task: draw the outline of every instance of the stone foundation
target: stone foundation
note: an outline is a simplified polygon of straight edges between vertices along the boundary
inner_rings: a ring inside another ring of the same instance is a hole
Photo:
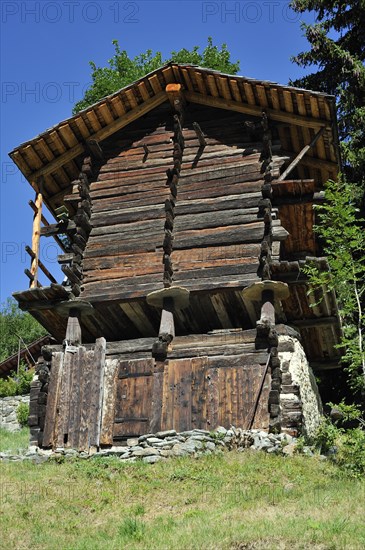
[[[16,412],[20,403],[24,403],[29,405],[30,397],[29,395],[23,395],[21,396],[14,396],[4,397],[0,398],[0,427],[9,431],[15,431],[21,428],[17,420]]]
[[[293,336],[285,335],[279,336],[279,356],[281,365],[282,377],[282,383],[280,396],[281,416],[282,426],[283,430],[294,435],[300,434],[311,437],[315,434],[316,430],[320,423],[323,412],[321,400],[316,382],[311,368],[308,362],[303,348],[299,340]]]

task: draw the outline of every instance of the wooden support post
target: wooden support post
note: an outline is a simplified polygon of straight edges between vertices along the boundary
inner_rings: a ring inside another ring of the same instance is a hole
[[[174,318],[173,313],[174,303],[172,298],[164,298],[163,303],[159,333],[159,337],[166,338],[170,338],[171,342],[175,335]]]
[[[33,220],[32,243],[32,249],[34,256],[31,262],[30,273],[33,277],[30,283],[30,288],[34,288],[38,286],[38,267],[39,259],[40,239],[40,235],[42,214],[42,210],[43,198],[42,194],[39,190],[36,194],[35,203],[35,208],[36,208]]]
[[[274,296],[274,292],[271,290],[262,290],[262,299],[261,314],[260,318],[259,323],[263,324],[267,324],[273,326],[275,325],[275,317]]]
[[[310,143],[310,144],[306,145],[294,159],[286,169],[280,176],[277,181],[283,181],[292,171],[299,163],[303,158],[309,150],[309,149],[313,147],[317,141],[323,134],[326,129],[327,129],[324,125],[316,134]]]
[[[183,308],[188,306],[189,300],[189,291],[180,287],[171,287],[155,291],[147,295],[147,303],[151,306],[163,309],[162,312],[158,338],[154,343],[152,347],[152,356],[159,361],[164,361],[167,355],[168,347],[175,335],[174,318],[173,314],[174,310]]]
[[[82,342],[81,330],[80,321],[80,312],[78,308],[73,308],[69,310],[69,315],[68,319],[65,339],[68,345],[75,346],[80,345]]]

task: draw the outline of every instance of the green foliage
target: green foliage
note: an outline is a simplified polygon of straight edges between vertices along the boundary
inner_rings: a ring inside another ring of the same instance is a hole
[[[309,263],[305,269],[312,286],[312,293],[316,288],[325,287],[328,292],[336,291],[339,307],[339,313],[342,320],[343,335],[340,346],[343,356],[343,361],[349,374],[350,385],[353,390],[358,391],[365,387],[365,354],[363,342],[364,338],[365,320],[362,305],[365,294],[365,248],[362,224],[365,220],[359,219],[358,212],[355,202],[355,195],[353,186],[341,178],[337,182],[331,181],[327,182],[325,189],[326,202],[315,207],[318,212],[318,223],[315,227],[316,233],[323,243],[323,249],[328,261],[329,271],[319,271],[316,265]]]
[[[352,0],[346,3],[335,0],[292,0],[291,6],[296,12],[315,11],[317,22],[312,25],[302,24],[302,28],[310,45],[310,50],[299,54],[293,57],[293,61],[303,67],[316,67],[316,71],[291,83],[295,85],[336,95],[339,121],[339,131],[347,179],[356,183],[359,197],[364,197],[365,173],[365,108],[364,104],[365,90],[365,34],[363,30],[365,26],[365,12],[363,0]]]
[[[30,385],[34,375],[34,368],[29,369],[22,363],[20,367],[18,373],[14,373],[10,376],[5,379],[0,379],[0,397],[12,396],[17,395],[22,395],[26,394],[30,392]]]
[[[21,427],[25,427],[26,426],[28,422],[29,412],[29,405],[25,403],[20,403],[18,407],[16,412],[17,420]]]
[[[197,45],[191,50],[183,49],[171,52],[170,58],[164,60],[160,51],[154,53],[151,49],[132,58],[130,58],[126,50],[121,50],[117,39],[112,41],[116,52],[109,61],[107,67],[97,67],[94,62],[90,61],[92,83],[90,87],[85,93],[83,99],[76,103],[72,113],[76,113],[112,93],[139,79],[169,62],[188,63],[236,75],[239,69],[239,62],[234,63],[230,62],[230,54],[225,43],[219,48],[213,44],[213,40],[209,36],[208,43],[201,54]]]
[[[323,419],[318,429],[314,440],[314,444],[321,453],[329,453],[330,459],[343,471],[350,476],[359,477],[365,475],[365,422],[361,416],[361,412],[354,404],[348,405],[343,402],[338,404],[328,403],[332,408],[335,408],[343,414],[342,419],[332,422],[327,416]],[[350,429],[345,429],[339,425],[356,419],[360,426]]]
[[[30,314],[22,312],[17,306],[16,302],[10,298],[4,303],[0,305],[0,362],[18,351],[19,336],[23,339],[26,344],[30,343],[36,339],[48,333]],[[24,347],[23,343],[21,341],[21,347]]]

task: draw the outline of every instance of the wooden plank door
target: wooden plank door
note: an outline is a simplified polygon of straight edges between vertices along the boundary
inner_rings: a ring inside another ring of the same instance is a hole
[[[117,384],[115,413],[113,434],[113,438],[117,440],[125,437],[138,436],[149,432],[149,427],[152,409],[153,377],[154,363],[154,359],[151,358],[132,360],[120,360]]]

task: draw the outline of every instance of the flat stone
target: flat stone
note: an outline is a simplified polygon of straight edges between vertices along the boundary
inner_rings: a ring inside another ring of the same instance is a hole
[[[163,438],[175,436],[177,435],[177,432],[174,430],[168,430],[164,431],[161,431],[156,433],[155,436],[158,438]]]
[[[215,431],[216,433],[221,434],[226,434],[227,431],[226,428],[225,428],[221,426],[219,426]]]
[[[152,448],[154,447],[148,447],[150,448],[146,448],[139,450],[133,452],[133,456],[138,457],[145,457],[155,455],[155,456],[160,454],[160,451],[157,449]]]
[[[146,440],[148,444],[153,445],[155,443],[161,443],[161,439],[157,437],[151,437]]]
[[[130,447],[137,446],[139,442],[139,438],[129,438],[131,439],[127,439],[127,445]]]
[[[166,457],[170,457],[175,455],[174,454],[172,450],[168,449],[162,449],[160,452],[160,456]]]
[[[197,435],[193,434],[189,439],[200,441],[213,441],[213,440],[210,436],[206,435]]]
[[[153,437],[156,435],[151,433],[150,434],[146,434],[141,436],[138,438],[138,442],[140,443],[147,440],[148,438]]]

